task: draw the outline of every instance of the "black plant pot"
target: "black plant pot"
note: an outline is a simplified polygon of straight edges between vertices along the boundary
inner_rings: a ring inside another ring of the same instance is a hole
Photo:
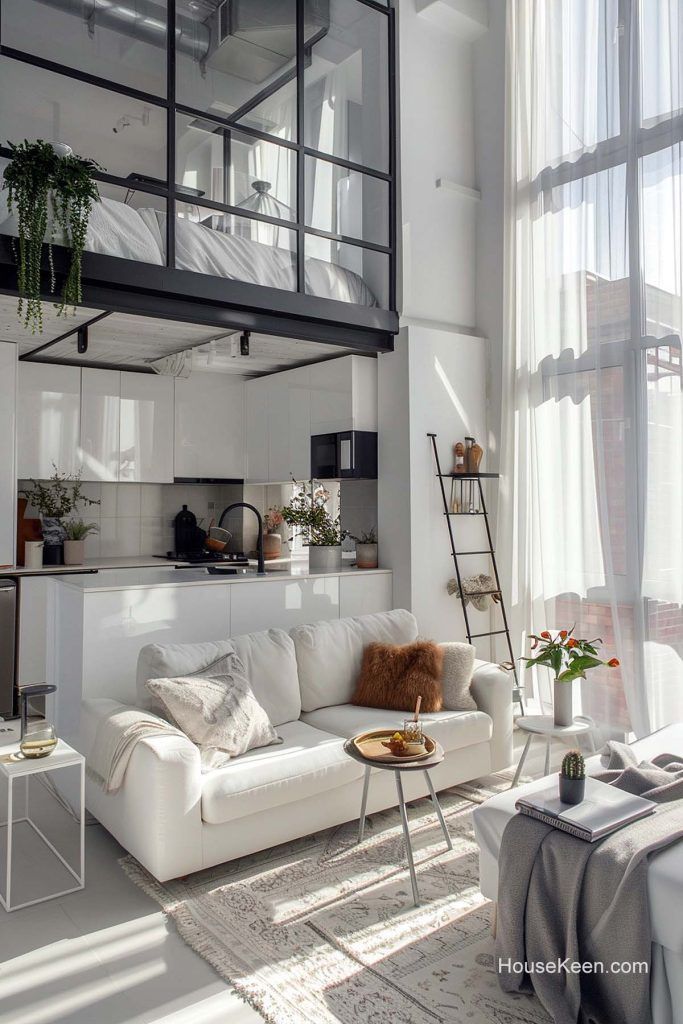
[[[43,549],[43,565],[54,565],[56,566],[63,565],[64,561],[63,555],[64,551],[63,544],[51,544],[45,543]]]
[[[572,805],[576,805],[583,801],[585,793],[585,778],[579,779],[574,779],[568,778],[560,774],[559,779],[559,795],[561,802]]]

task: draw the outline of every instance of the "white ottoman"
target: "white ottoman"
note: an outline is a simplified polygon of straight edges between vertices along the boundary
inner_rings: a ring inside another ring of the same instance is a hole
[[[652,856],[648,872],[648,894],[653,941],[651,987],[653,1018],[655,1024],[683,1024],[683,841]],[[483,895],[494,901],[498,901],[498,859],[503,832],[509,820],[515,813],[515,803],[521,793],[529,793],[546,788],[552,776],[546,777],[504,792],[476,807],[473,812],[474,829],[480,852],[480,887]],[[634,743],[633,748],[641,760],[648,760],[660,753],[683,753],[683,722],[660,730]],[[587,770],[593,775],[601,770],[600,758],[596,756],[587,760]]]

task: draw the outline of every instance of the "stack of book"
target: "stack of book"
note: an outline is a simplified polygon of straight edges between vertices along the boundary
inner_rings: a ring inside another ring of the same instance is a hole
[[[656,806],[654,802],[594,779],[586,778],[585,800],[576,805],[568,805],[559,800],[557,783],[537,792],[531,793],[518,799],[515,806],[518,811],[588,842],[594,842],[603,838],[615,831],[654,812]]]

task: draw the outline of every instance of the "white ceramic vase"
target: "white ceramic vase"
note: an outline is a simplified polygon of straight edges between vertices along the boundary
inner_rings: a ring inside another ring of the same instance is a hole
[[[565,727],[571,725],[573,721],[573,681],[560,681],[555,678],[554,685],[553,705],[554,725],[561,727]]]
[[[356,543],[356,564],[358,569],[370,569],[377,568],[378,564],[378,547],[377,543]]]

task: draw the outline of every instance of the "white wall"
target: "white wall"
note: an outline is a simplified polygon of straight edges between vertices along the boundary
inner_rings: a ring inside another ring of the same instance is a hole
[[[490,398],[489,421],[489,444],[494,469],[498,467],[500,436],[501,377],[504,336],[504,209],[505,103],[506,99],[505,62],[506,0],[497,0],[489,6],[489,30],[473,46],[474,103],[475,117],[475,160],[478,185],[482,196],[477,222],[476,315],[478,327],[490,342],[489,388]]]
[[[475,122],[474,37],[486,29],[486,5],[474,4],[480,19],[476,31],[463,36],[451,30],[459,19],[442,16],[474,5],[455,0],[429,5],[420,0],[424,13],[419,13],[414,0],[399,3],[401,178],[403,234],[403,287],[402,330],[393,353],[379,357],[379,535],[381,563],[394,571],[394,604],[412,609],[424,634],[439,640],[465,639],[461,605],[445,591],[453,569],[442,501],[427,433],[437,432],[444,469],[450,469],[452,443],[474,435],[486,450],[484,468],[490,464],[487,412],[487,343],[477,315],[477,223],[482,205],[453,191],[435,189],[436,178],[443,178],[476,190],[479,186],[475,154]],[[482,548],[483,521],[454,519],[461,547]],[[487,558],[464,563],[469,572],[490,571]],[[488,629],[488,615],[481,615],[481,631]],[[488,645],[480,645],[480,656],[488,657]]]
[[[475,260],[476,203],[460,198],[456,193],[436,189],[437,178],[449,179],[470,187],[475,186],[474,135],[472,92],[472,44],[452,33],[446,32],[416,11],[415,0],[401,0],[399,7],[399,62],[403,287],[402,316],[473,327],[476,322],[474,290]]]
[[[459,602],[447,594],[446,583],[454,575],[447,528],[428,432],[436,432],[443,472],[451,471],[453,444],[468,434],[481,440],[486,435],[486,405],[482,398],[486,394],[487,353],[484,339],[414,325],[402,330],[393,353],[380,359],[380,417],[387,428],[401,420],[404,430],[385,429],[380,447],[380,478],[381,554],[383,563],[394,570],[394,593],[396,604],[407,606],[415,613],[423,633],[439,641],[464,639],[464,623]],[[453,520],[458,550],[486,547],[483,519],[459,517]],[[463,563],[467,572],[481,571],[489,564],[480,558]],[[488,629],[488,615],[474,614],[471,624],[482,626],[477,632]],[[488,657],[487,645],[480,646],[480,656]]]

